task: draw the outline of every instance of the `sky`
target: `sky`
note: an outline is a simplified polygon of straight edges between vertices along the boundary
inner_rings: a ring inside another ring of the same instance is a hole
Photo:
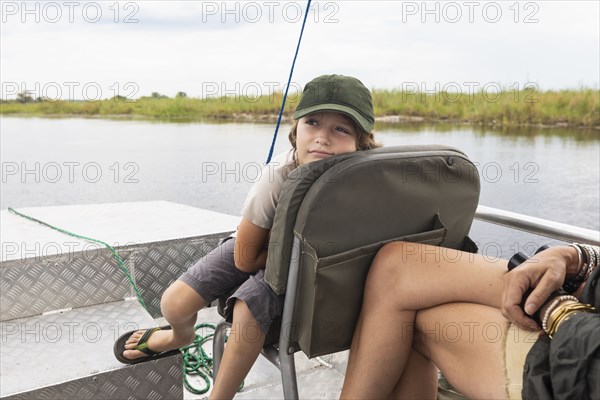
[[[157,92],[171,97],[181,90],[191,97],[237,96],[244,98],[283,89],[288,78],[307,2],[269,1],[111,1],[1,1],[0,66],[3,99],[15,98],[16,93],[27,90],[35,97],[70,100],[93,100],[120,95],[134,99]],[[499,88],[521,89],[528,84],[543,90],[572,89],[587,87],[598,89],[600,78],[600,1],[361,1],[314,1],[309,14],[291,85],[292,93],[315,76],[332,73],[351,75],[361,79],[367,87],[428,91],[443,90],[467,92],[478,90],[494,91]]]

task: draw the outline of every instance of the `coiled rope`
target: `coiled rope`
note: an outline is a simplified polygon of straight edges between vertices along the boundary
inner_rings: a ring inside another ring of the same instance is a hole
[[[195,326],[196,336],[194,340],[191,344],[180,349],[183,354],[183,363],[182,368],[184,375],[184,386],[191,392],[195,394],[203,394],[209,391],[211,385],[209,378],[213,378],[213,358],[209,356],[202,347],[207,342],[213,338],[216,325],[211,323],[200,323]],[[143,308],[148,311],[139,289],[120,256],[115,248],[103,241],[71,232],[19,212],[9,206],[8,211],[14,214],[52,229],[67,235],[97,243],[106,247],[113,255],[122,272],[125,274],[135,293],[138,301]],[[190,383],[189,376],[199,376],[204,383],[204,387],[196,388]],[[214,332],[204,335],[199,334],[198,330],[205,328],[211,329]]]

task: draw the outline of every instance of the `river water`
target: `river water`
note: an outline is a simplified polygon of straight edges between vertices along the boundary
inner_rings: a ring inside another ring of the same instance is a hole
[[[238,216],[244,198],[266,159],[274,128],[274,124],[255,124],[191,122],[182,123],[129,120],[21,118],[4,116],[0,121],[2,175],[1,208],[137,201],[166,200]],[[464,151],[477,165],[481,179],[481,204],[596,230],[600,230],[600,132],[559,129],[497,130],[465,126],[380,124],[376,128],[378,140],[386,145],[439,143],[454,146]],[[554,241],[475,221],[471,235],[486,255],[508,257],[518,250],[530,251],[540,245]],[[280,131],[276,152],[288,149],[287,133],[290,127],[284,126]]]

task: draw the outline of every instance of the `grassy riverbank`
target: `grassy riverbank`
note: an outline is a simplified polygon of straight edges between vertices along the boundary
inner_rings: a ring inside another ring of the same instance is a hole
[[[438,121],[497,126],[550,126],[595,128],[600,129],[600,91],[591,89],[548,91],[541,92],[530,90],[489,93],[462,94],[442,92],[435,94],[408,93],[397,90],[373,90],[375,110],[378,121],[401,122],[433,122]],[[6,115],[111,117],[118,116],[157,119],[183,119],[190,120],[211,119],[249,121],[271,121],[276,119],[282,99],[281,92],[268,96],[256,97],[234,96],[206,99],[184,97],[172,98],[160,98],[144,97],[136,100],[112,99],[91,102],[85,101],[74,102],[60,101],[4,102],[0,103],[0,114]],[[291,96],[286,103],[285,115],[289,118],[300,96]]]

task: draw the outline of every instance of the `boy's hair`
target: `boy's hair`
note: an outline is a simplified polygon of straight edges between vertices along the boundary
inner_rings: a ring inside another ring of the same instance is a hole
[[[351,118],[344,115],[344,116],[353,126],[356,133],[356,146],[359,151],[373,149],[377,148],[382,147],[382,144],[378,143],[375,139],[373,132],[367,132],[361,127]],[[293,121],[294,122],[288,137],[291,144],[295,152],[297,149],[296,144],[297,132],[297,128],[299,121],[299,119]]]

